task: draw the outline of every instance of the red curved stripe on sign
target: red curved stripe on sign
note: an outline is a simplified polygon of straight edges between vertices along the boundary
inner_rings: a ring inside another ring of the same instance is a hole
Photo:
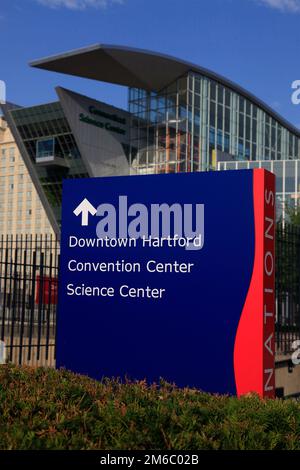
[[[234,348],[234,365],[236,389],[238,396],[251,392],[255,392],[263,396],[263,313],[263,283],[264,229],[264,201],[265,171],[259,169],[253,171],[253,191],[254,213],[255,239],[255,250],[252,276],[247,295],[238,326]]]

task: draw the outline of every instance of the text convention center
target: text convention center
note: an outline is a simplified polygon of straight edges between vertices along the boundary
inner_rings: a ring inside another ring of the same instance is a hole
[[[264,167],[276,173],[277,215],[282,216],[287,205],[296,205],[300,194],[300,131],[260,100],[244,89],[215,73],[193,64],[168,56],[152,52],[125,47],[106,45],[95,45],[89,47],[31,62],[33,67],[120,85],[128,87],[128,110],[120,109],[94,99],[60,87],[56,89],[58,101],[25,108],[7,104],[3,106],[4,113],[55,232],[60,233],[62,185],[63,179],[118,175],[187,172]]]

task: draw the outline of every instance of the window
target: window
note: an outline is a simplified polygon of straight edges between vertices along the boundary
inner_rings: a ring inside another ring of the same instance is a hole
[[[215,123],[216,113],[215,104],[216,103],[212,102],[210,104],[210,125],[214,127],[215,127]]]
[[[229,90],[227,89],[225,89],[225,105],[229,107],[230,107],[230,102],[231,94]]]
[[[251,126],[250,117],[247,116],[246,119],[246,139],[249,140],[250,140],[250,134]]]
[[[196,94],[200,94],[200,80],[195,77],[194,82],[194,91]]]
[[[296,191],[295,184],[296,186],[295,173],[295,162],[293,161],[286,161],[285,164],[285,192],[288,193],[292,193]]]
[[[230,131],[230,110],[229,108],[225,108],[225,120],[224,118],[225,124],[225,132],[229,133]]]
[[[241,137],[241,139],[244,135],[244,114],[240,113],[239,114],[239,137]]]
[[[216,100],[216,83],[212,82],[210,82],[210,96],[212,100]]]
[[[53,157],[54,155],[54,138],[52,138],[48,139],[38,140],[36,144],[36,158],[37,160],[42,158],[49,157]]]
[[[223,104],[224,102],[224,87],[220,85],[218,87],[218,103]]]
[[[252,122],[252,138],[253,142],[256,142],[257,138],[257,122],[258,121],[254,120]]]
[[[245,103],[245,99],[244,98],[240,96],[239,101],[239,108],[240,112],[244,112]]]
[[[246,113],[249,117],[251,114],[251,105],[249,101],[246,101]]]

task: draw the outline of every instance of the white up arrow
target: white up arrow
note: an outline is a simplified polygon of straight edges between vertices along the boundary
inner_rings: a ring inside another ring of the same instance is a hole
[[[97,211],[97,209],[85,198],[76,208],[73,212],[76,216],[80,215],[81,214],[82,216],[81,221],[81,225],[83,226],[87,226],[88,224],[88,214],[95,215]]]

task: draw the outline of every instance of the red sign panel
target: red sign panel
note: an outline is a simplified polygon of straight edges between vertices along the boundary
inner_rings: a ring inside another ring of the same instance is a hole
[[[253,391],[257,392],[262,397],[275,397],[275,342],[274,334],[275,306],[274,286],[275,280],[275,177],[272,173],[262,170],[254,170],[253,189],[255,229],[255,255],[252,276],[245,304],[239,324],[235,342],[234,355],[236,384],[238,396]]]
[[[38,304],[41,302],[44,304],[57,304],[58,281],[58,279],[53,277],[46,276],[40,277],[42,276],[38,275],[36,277],[37,282],[35,302]]]

